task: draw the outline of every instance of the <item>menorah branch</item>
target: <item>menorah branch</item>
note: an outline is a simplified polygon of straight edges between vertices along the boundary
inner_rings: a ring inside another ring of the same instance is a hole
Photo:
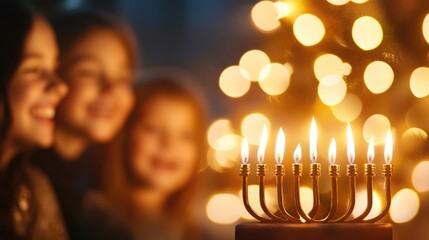
[[[247,184],[248,177],[250,173],[250,165],[248,164],[242,164],[240,170],[240,174],[242,177],[242,193],[243,203],[247,211],[252,217],[261,222],[270,222],[270,220],[268,219],[266,219],[258,215],[252,208],[249,203],[248,194],[248,182]]]
[[[279,164],[277,165],[276,166],[276,172],[275,170],[277,189],[278,205],[280,213],[282,214],[284,218],[291,222],[297,223],[301,223],[301,220],[294,217],[287,212],[284,206],[283,194],[283,177],[285,173],[285,170],[283,165]]]
[[[267,168],[266,164],[258,164],[257,167],[257,174],[259,177],[259,193],[260,203],[261,207],[264,212],[272,221],[279,222],[285,222],[286,220],[279,217],[278,217],[272,213],[271,213],[266,204],[265,193],[265,178],[267,170]]]

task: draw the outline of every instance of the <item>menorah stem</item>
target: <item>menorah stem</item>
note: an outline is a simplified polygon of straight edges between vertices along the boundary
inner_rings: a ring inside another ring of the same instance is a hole
[[[373,202],[373,178],[375,174],[375,165],[371,163],[367,163],[369,164],[365,164],[365,173],[367,181],[367,206],[365,210],[361,215],[354,219],[349,222],[363,222],[364,218],[367,217],[370,212],[372,208]]]
[[[313,185],[313,206],[308,215],[309,217],[313,219],[317,213],[320,203],[320,197],[319,184],[320,168],[320,164],[316,163],[312,163],[311,166],[310,175],[312,179]]]
[[[265,193],[265,178],[266,172],[267,167],[266,164],[258,164],[257,167],[257,174],[259,177],[259,193],[260,203],[261,207],[264,212],[272,221],[277,222],[285,222],[286,220],[279,217],[271,213],[266,204]]]
[[[357,170],[357,165],[355,164],[349,164],[351,165],[347,165],[347,174],[349,177],[349,190],[350,194],[349,199],[349,203],[348,208],[345,214],[336,220],[330,221],[336,223],[345,221],[352,213],[354,209],[356,200],[355,201],[356,193],[356,179],[357,173],[356,168]]]
[[[331,164],[330,167],[329,173],[331,177],[331,204],[329,213],[327,217],[317,222],[327,222],[331,220],[334,216],[337,208],[338,202],[338,183],[339,169],[339,165],[335,164]]]
[[[331,164],[330,166],[329,173],[330,177],[331,175],[331,204],[330,209],[328,215],[324,218],[319,220],[312,218],[312,222],[320,223],[324,223],[328,222],[332,219],[335,214],[337,208],[338,202],[338,183],[339,169],[339,165],[335,164]]]
[[[295,176],[294,179],[294,190],[295,194],[294,194],[296,209],[300,217],[304,219],[307,222],[313,222],[313,220],[303,211],[300,200],[300,177]]]
[[[283,216],[285,218],[289,221],[296,223],[301,223],[301,220],[294,217],[287,212],[284,206],[283,195],[283,176],[279,174],[278,176],[276,171],[277,178],[276,176],[277,190],[278,202],[279,210]],[[284,168],[283,171],[284,173]]]
[[[292,165],[293,169],[292,170],[294,178],[294,196],[296,209],[298,213],[298,215],[302,218],[307,222],[313,222],[313,220],[303,211],[300,200],[300,178],[302,175],[302,164],[296,163]]]
[[[393,169],[391,164],[384,164],[383,167],[383,174],[385,177],[385,192],[386,204],[383,211],[377,216],[371,219],[367,220],[366,220],[363,222],[369,223],[373,223],[378,221],[382,219],[389,211],[391,203],[391,178]]]
[[[250,166],[247,164],[242,164],[241,166],[240,173],[241,177],[242,175],[242,193],[243,203],[248,213],[254,218],[260,221],[261,222],[270,222],[270,220],[268,219],[266,219],[260,216],[254,211],[250,205],[248,197],[248,176],[250,173]]]

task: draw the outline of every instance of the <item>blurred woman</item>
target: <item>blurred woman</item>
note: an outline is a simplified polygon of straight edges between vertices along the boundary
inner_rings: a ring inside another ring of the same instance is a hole
[[[204,116],[200,101],[184,83],[179,82],[180,78],[178,74],[155,74],[137,86],[136,91],[136,106],[122,134],[105,152],[107,161],[104,171],[103,181],[101,188],[111,202],[128,221],[135,239],[195,239],[190,218],[190,205],[197,171],[201,165],[204,148]]]
[[[93,199],[89,193],[91,189],[88,149],[96,144],[108,142],[115,136],[122,126],[132,108],[134,101],[132,86],[136,63],[134,42],[127,28],[110,17],[90,10],[78,10],[64,13],[52,19],[52,23],[57,34],[61,54],[58,70],[59,75],[64,79],[69,88],[69,93],[61,103],[58,111],[54,142],[53,148],[38,152],[34,158],[36,163],[49,177],[53,183],[65,220],[71,239],[89,239],[124,238],[125,232],[113,222],[113,218],[104,216],[104,212],[94,208],[99,208],[102,203],[92,203]]]
[[[46,20],[29,7],[15,3],[0,3],[0,32],[2,32],[2,41],[0,45],[0,239],[67,239],[66,231],[63,222],[53,190],[46,177],[38,170],[23,160],[21,155],[27,151],[39,147],[50,147],[53,142],[54,120],[57,105],[67,91],[67,87],[58,78],[55,74],[58,54],[57,45],[53,30]]]

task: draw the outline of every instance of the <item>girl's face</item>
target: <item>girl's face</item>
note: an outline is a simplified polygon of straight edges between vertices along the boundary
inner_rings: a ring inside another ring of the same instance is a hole
[[[9,136],[15,143],[26,147],[35,146],[49,147],[53,141],[54,119],[56,111],[56,107],[67,91],[66,85],[57,78],[55,74],[58,51],[55,36],[49,24],[42,17],[36,17],[32,27],[24,43],[23,56],[18,68],[14,74],[11,80],[8,91],[8,97],[12,121]]]
[[[188,182],[195,171],[198,155],[197,131],[196,128],[197,124],[195,116],[195,111],[189,103],[180,99],[163,96],[158,96],[140,109],[129,129],[127,137],[127,151],[129,158],[129,166],[131,170],[131,174],[148,186],[161,192],[168,194],[174,193],[184,187]]]
[[[112,139],[122,126],[130,111],[134,102],[134,96],[132,90],[132,75],[129,58],[126,50],[122,42],[114,32],[108,30],[98,29],[94,29],[87,33],[64,57],[61,69],[62,76],[68,85],[69,89],[69,93],[62,102],[59,110],[61,126],[84,136],[91,141],[100,143],[108,141]]]

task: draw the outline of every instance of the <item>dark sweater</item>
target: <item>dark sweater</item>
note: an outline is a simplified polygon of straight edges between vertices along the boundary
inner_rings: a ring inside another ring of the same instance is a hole
[[[54,149],[37,151],[31,158],[35,166],[39,167],[49,178],[53,186],[58,199],[61,210],[63,214],[68,232],[71,239],[131,239],[129,232],[125,224],[116,216],[113,213],[101,199],[101,197],[97,197],[92,190],[90,164],[86,153],[81,158],[74,161],[67,161],[61,158]]]

